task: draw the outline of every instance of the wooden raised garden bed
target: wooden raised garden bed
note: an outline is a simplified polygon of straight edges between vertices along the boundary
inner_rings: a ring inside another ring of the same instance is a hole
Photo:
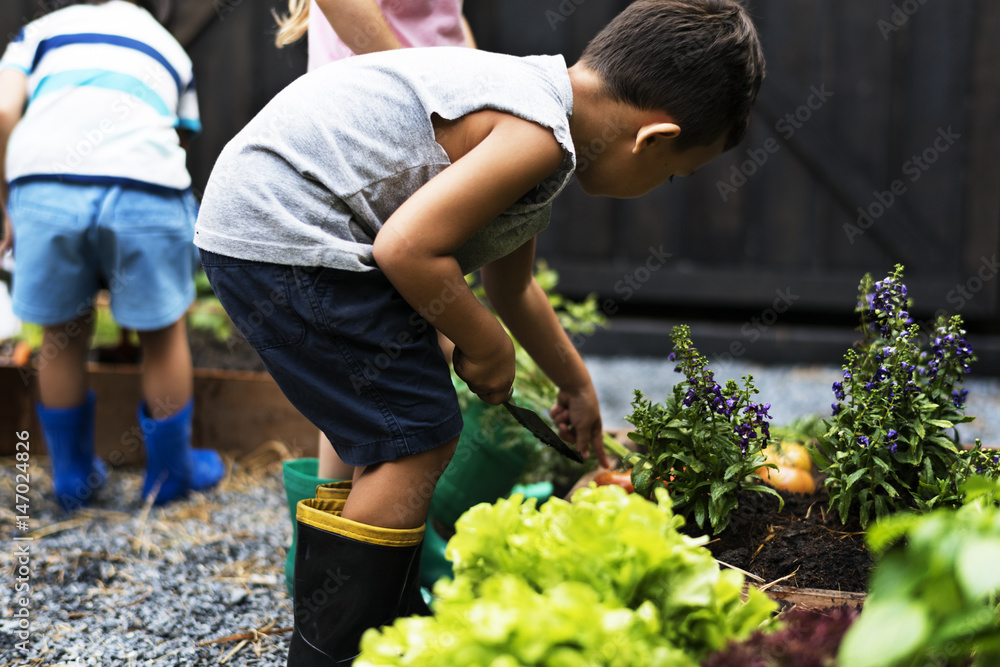
[[[266,441],[279,439],[294,456],[314,455],[318,431],[287,400],[269,375],[261,372],[194,368],[195,406],[192,443],[196,447],[212,448],[234,457],[252,451]],[[138,426],[137,408],[141,395],[141,379],[139,367],[132,364],[108,364],[90,363],[88,369],[90,387],[97,393],[96,436],[97,453],[113,466],[142,463],[145,457]],[[0,367],[0,421],[8,435],[0,440],[0,455],[13,455],[16,440],[11,433],[25,431],[30,434],[32,454],[45,454],[43,434],[34,410],[38,399],[37,374],[29,368]]]

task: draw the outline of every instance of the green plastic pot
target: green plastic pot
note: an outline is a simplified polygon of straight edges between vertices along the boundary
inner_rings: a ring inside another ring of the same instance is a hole
[[[533,448],[521,439],[504,442],[499,435],[504,423],[501,416],[507,413],[502,406],[492,406],[474,398],[463,411],[464,426],[453,458],[438,482],[430,506],[430,516],[446,526],[453,527],[458,518],[471,507],[483,502],[493,503],[499,498],[508,496],[516,481],[523,473]]]

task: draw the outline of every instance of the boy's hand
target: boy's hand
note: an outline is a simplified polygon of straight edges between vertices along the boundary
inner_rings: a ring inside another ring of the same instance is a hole
[[[588,459],[591,447],[601,466],[610,467],[603,443],[603,431],[597,396],[591,383],[576,391],[560,390],[556,405],[549,411],[559,431],[560,437],[565,441],[575,443],[582,456]]]
[[[502,341],[498,340],[499,345],[492,354],[477,356],[468,354],[458,347],[454,348],[452,359],[455,372],[482,401],[495,405],[500,404],[507,398],[512,387],[515,373],[515,353],[513,343],[507,335],[503,334]]]

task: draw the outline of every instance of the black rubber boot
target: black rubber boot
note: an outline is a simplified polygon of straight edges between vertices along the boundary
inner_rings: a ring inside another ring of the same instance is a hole
[[[404,613],[409,613],[409,603],[403,603],[414,561],[419,559],[424,526],[413,529],[385,529],[344,519],[339,515],[344,503],[338,499],[317,499],[302,500],[297,507],[298,536],[293,597],[294,625],[287,662],[288,667],[325,667],[351,664],[359,652],[360,638],[367,629],[388,624]]]
[[[432,613],[423,596],[421,589],[421,578],[420,573],[423,550],[423,540],[418,553],[422,555],[413,560],[407,578],[399,615],[403,616],[418,615],[428,616]],[[329,505],[327,510],[339,516],[347,497],[351,491],[352,481],[340,481],[321,484],[315,488],[315,498],[323,500],[339,501],[339,505]]]

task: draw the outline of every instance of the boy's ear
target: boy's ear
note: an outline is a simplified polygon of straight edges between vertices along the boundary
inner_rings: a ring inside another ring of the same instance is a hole
[[[681,133],[681,127],[671,122],[656,122],[644,125],[638,131],[636,135],[636,141],[631,153],[636,154],[654,145],[657,141],[676,138]]]

